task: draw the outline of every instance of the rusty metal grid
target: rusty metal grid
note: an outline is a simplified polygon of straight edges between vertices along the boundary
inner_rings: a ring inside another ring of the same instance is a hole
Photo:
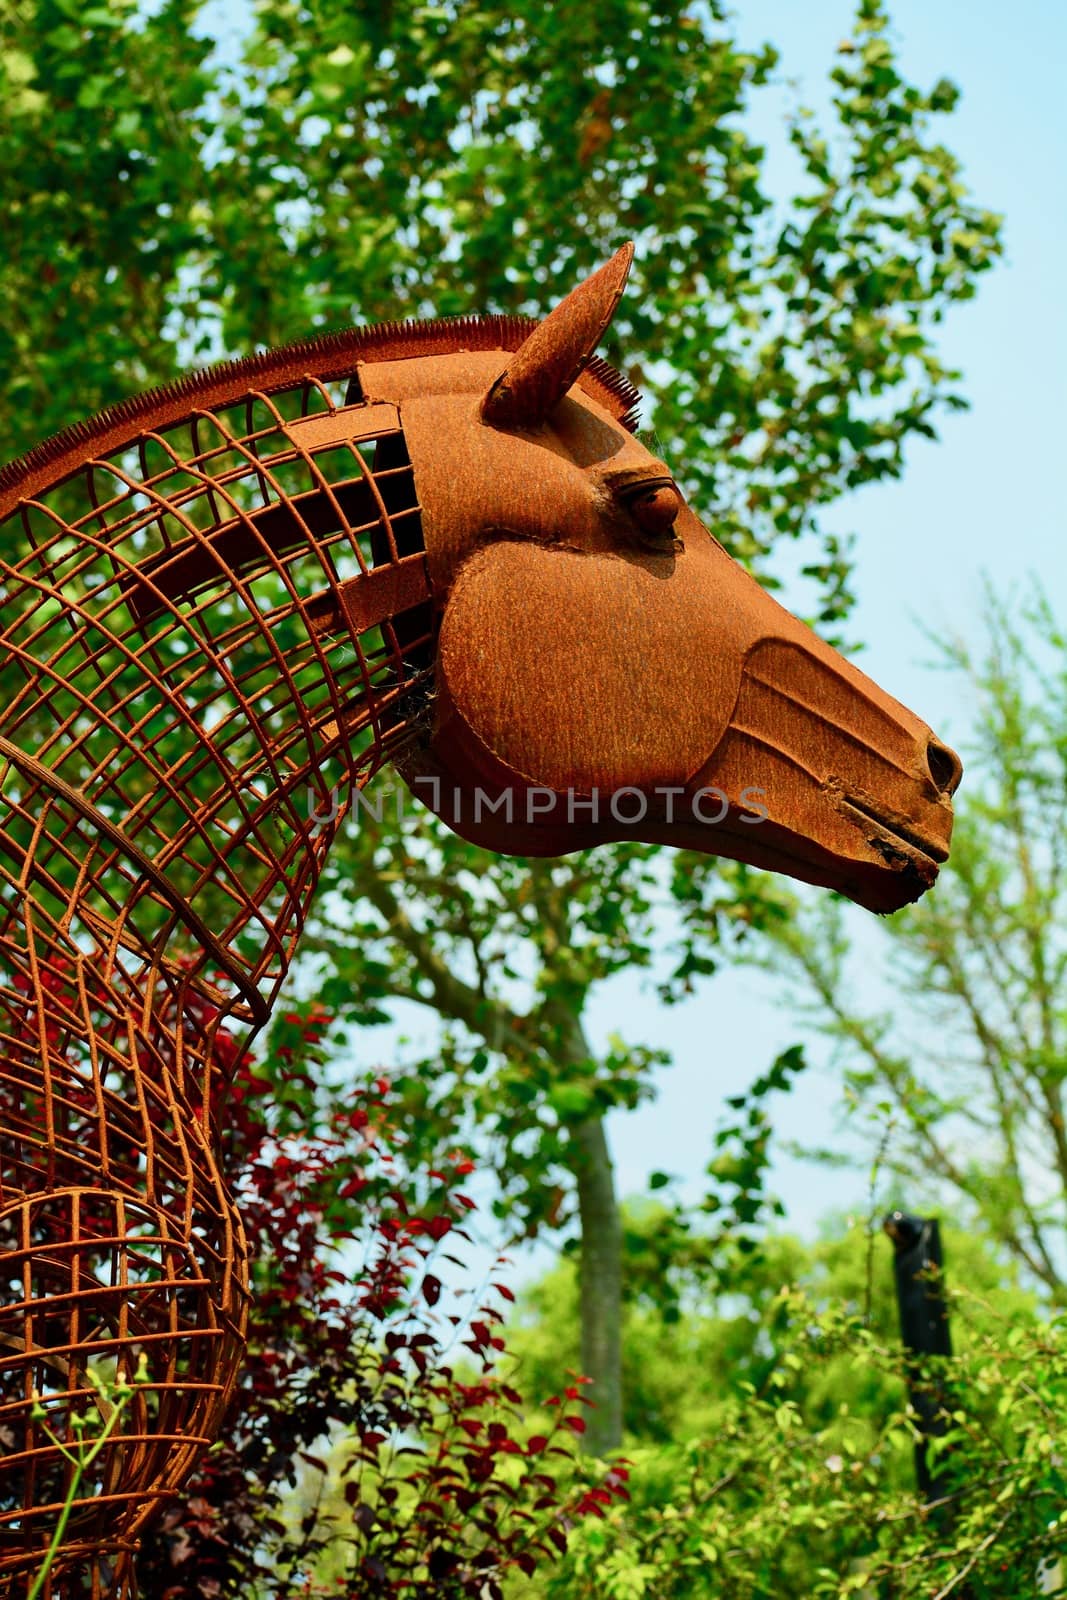
[[[131,1378],[143,1353],[146,1377],[77,1494],[52,1593],[125,1595],[139,1528],[218,1431],[243,1350],[248,1280],[240,1221],[219,1169],[217,1126],[236,1025],[261,1023],[289,963],[323,857],[352,784],[364,782],[411,733],[401,698],[423,678],[431,617],[426,603],[369,625],[345,587],[374,573],[384,609],[419,585],[380,582],[421,562],[419,508],[395,407],[346,404],[346,384],[309,375],[277,393],[258,388],[221,407],[209,391],[181,423],[153,428],[20,503],[4,525],[4,547],[24,552],[6,568],[0,610],[5,657],[0,722],[0,1111],[2,1115],[0,1341],[0,1593],[24,1593],[67,1494],[73,1469],[40,1422],[62,1443],[99,1437],[109,1409],[87,1377]]]

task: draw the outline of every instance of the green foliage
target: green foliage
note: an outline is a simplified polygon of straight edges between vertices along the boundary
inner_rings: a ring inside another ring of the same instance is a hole
[[[933,131],[957,97],[945,80],[925,94],[898,73],[882,4],[865,0],[833,71],[834,119],[827,128],[799,110],[789,131],[803,171],[803,188],[787,205],[773,205],[763,180],[763,151],[745,131],[745,112],[777,65],[773,48],[742,49],[720,5],[618,0],[582,8],[405,1],[337,7],[326,0],[256,0],[237,49],[218,54],[194,34],[199,8],[124,0],[23,0],[4,9],[0,191],[12,246],[1,267],[6,434],[12,451],[145,383],[168,377],[189,354],[228,355],[299,336],[316,324],[481,310],[541,311],[628,236],[640,244],[635,280],[605,348],[647,391],[660,444],[727,545],[745,560],[764,565],[776,538],[813,535],[809,565],[824,621],[838,623],[847,608],[851,560],[846,542],[818,532],[818,509],[860,484],[900,473],[907,439],[932,433],[937,412],[963,403],[937,352],[933,328],[951,302],[967,298],[1000,249],[998,218],[969,200],[956,160]]]
[[[714,1274],[700,1266],[679,1282],[678,1316],[667,1316],[643,1283],[627,1273],[624,1360],[626,1372],[624,1448],[680,1442],[716,1432],[726,1405],[767,1381],[790,1334],[780,1298],[782,1288],[801,1287],[816,1313],[840,1311],[861,1322],[886,1348],[896,1345],[898,1317],[888,1243],[861,1218],[828,1218],[821,1241],[811,1246],[787,1234],[766,1233],[758,1253],[719,1248]],[[518,1360],[517,1377],[526,1393],[545,1393],[561,1363],[574,1364],[578,1353],[579,1296],[574,1267],[566,1260],[519,1296],[519,1321],[509,1326],[509,1351]],[[953,1332],[957,1347],[966,1350],[978,1335],[996,1337],[1016,1320],[1035,1323],[1035,1297],[1017,1286],[1012,1269],[984,1238],[949,1227],[944,1229],[948,1287],[966,1285],[970,1298],[955,1313]],[[812,1425],[829,1425],[844,1400],[853,1418],[879,1419],[900,1403],[900,1380],[855,1363],[847,1355],[810,1366],[803,1387],[805,1416]],[[644,1226],[645,1201],[627,1201],[622,1208],[626,1233]]]
[[[170,0],[143,13],[137,0],[14,0],[0,8],[0,198],[5,222],[0,271],[0,363],[5,374],[1,416],[6,455],[14,455],[53,431],[176,371],[175,336],[183,320],[182,274],[197,237],[194,214],[204,188],[207,101],[212,85],[208,42],[191,36],[197,8]]]
[[[689,1600],[708,1593],[745,1600],[767,1600],[782,1594],[942,1597],[966,1579],[969,1594],[990,1600],[1033,1595],[1038,1564],[1062,1551],[1064,1475],[1056,1459],[1065,1444],[1062,1409],[1067,1379],[1064,1328],[1019,1330],[1008,1349],[991,1349],[959,1364],[955,1385],[959,1422],[949,1433],[955,1487],[938,1524],[900,1483],[901,1463],[910,1452],[911,1426],[903,1406],[867,1439],[855,1437],[846,1413],[820,1429],[808,1426],[792,1391],[793,1376],[821,1358],[813,1344],[890,1373],[900,1357],[871,1340],[862,1327],[832,1312],[815,1318],[801,1295],[786,1301],[796,1340],[763,1390],[734,1405],[715,1437],[632,1457],[632,1505],[608,1512],[602,1524],[580,1531],[567,1562],[541,1588],[514,1591],[551,1597],[658,1597]]]
[[[687,1296],[725,1288],[738,1274],[740,1263],[746,1278],[754,1271],[766,1247],[766,1228],[785,1213],[780,1201],[764,1188],[770,1161],[772,1126],[767,1100],[772,1093],[790,1090],[792,1076],[805,1068],[801,1046],[791,1046],[743,1094],[727,1098],[726,1106],[736,1117],[724,1119],[712,1138],[714,1154],[704,1169],[709,1183],[705,1197],[696,1208],[661,1194],[672,1185],[671,1174],[655,1171],[648,1182],[651,1193],[662,1197],[629,1204],[624,1211],[623,1242],[626,1298],[655,1308],[667,1323],[679,1321]]]
[[[906,438],[931,431],[936,410],[961,402],[932,345],[932,323],[950,301],[967,297],[998,249],[998,219],[968,203],[956,159],[931,136],[931,120],[953,109],[956,90],[943,81],[925,95],[897,73],[882,6],[865,0],[834,76],[837,129],[818,129],[801,113],[790,132],[805,174],[804,191],[779,214],[762,184],[763,151],[744,132],[745,107],[776,66],[775,51],[738,48],[722,7],[616,0],[576,10],[514,0],[506,6],[408,3],[340,10],[321,1],[261,0],[247,66],[227,100],[224,217],[226,252],[205,264],[205,286],[220,306],[226,344],[244,346],[310,320],[491,309],[538,311],[629,236],[643,244],[634,284],[606,346],[649,390],[659,442],[731,548],[748,560],[762,560],[777,537],[812,531],[818,507],[860,483],[899,473]],[[812,564],[827,621],[843,614],[849,565],[846,549],[829,536]],[[246,207],[247,194],[263,195],[266,215]]]
[[[630,1596],[691,1600],[711,1594],[757,1600],[784,1594],[921,1598],[950,1593],[966,1576],[968,1594],[987,1600],[1034,1594],[1037,1565],[1067,1544],[1063,1527],[1067,1327],[1039,1320],[1031,1297],[1011,1286],[1002,1261],[981,1239],[948,1229],[946,1259],[956,1355],[946,1375],[951,1422],[943,1447],[952,1485],[945,1504],[929,1513],[915,1499],[912,1468],[914,1420],[909,1412],[887,1246],[878,1240],[873,1278],[865,1227],[856,1224],[810,1250],[787,1238],[771,1238],[757,1272],[740,1260],[732,1295],[691,1307],[682,1322],[669,1328],[646,1310],[630,1314],[626,1355],[642,1393],[630,1396],[626,1444],[632,1500],[574,1533],[567,1558],[551,1575],[509,1589],[509,1600],[629,1600]],[[511,1337],[523,1382],[539,1374],[554,1351],[568,1350],[573,1301],[557,1274],[537,1287],[525,1303],[538,1319]]]

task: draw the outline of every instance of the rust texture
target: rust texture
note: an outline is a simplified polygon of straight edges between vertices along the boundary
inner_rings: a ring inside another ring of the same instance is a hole
[[[220,1173],[219,1132],[237,1037],[262,1025],[293,957],[320,869],[352,794],[389,760],[459,833],[510,854],[553,854],[634,835],[739,858],[838,889],[875,911],[891,910],[923,892],[946,854],[958,764],[921,723],[785,612],[730,560],[685,504],[668,469],[634,438],[636,393],[593,353],[622,291],[632,252],[627,246],[539,324],[490,317],[356,330],[196,375],[72,428],[0,473],[4,671],[0,732],[0,1249],[4,1253],[0,1315],[0,1596],[25,1594],[68,1494],[71,1468],[55,1441],[100,1437],[110,1413],[92,1378],[131,1377],[140,1358],[144,1380],[76,1496],[50,1595],[133,1596],[130,1555],[145,1524],[217,1434],[240,1367],[248,1297],[245,1245],[237,1206]],[[710,827],[692,804],[709,784],[726,794],[726,815]],[[638,821],[621,822],[607,800],[625,788],[646,801]]]

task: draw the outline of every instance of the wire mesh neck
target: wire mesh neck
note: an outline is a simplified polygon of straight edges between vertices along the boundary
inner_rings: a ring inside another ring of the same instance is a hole
[[[427,667],[430,620],[413,475],[395,407],[340,404],[327,386],[310,379],[282,395],[248,394],[241,405],[205,413],[86,466],[46,495],[24,502],[6,526],[27,552],[9,568],[0,615],[7,651],[0,750],[8,815],[0,833],[0,869],[13,902],[32,898],[35,912],[81,950],[87,941],[154,963],[201,970],[217,1002],[221,973],[239,1015],[258,1021],[285,971],[332,829],[319,820],[409,738],[403,697]],[[67,878],[77,862],[78,883],[72,900]]]
[[[0,1430],[0,1594],[30,1580],[71,1488],[70,1463],[54,1442],[103,1426],[96,1380],[132,1376],[139,1351],[148,1353],[148,1376],[76,1494],[51,1595],[129,1596],[137,1531],[217,1432],[240,1366],[247,1304],[247,1249],[219,1157],[218,1121],[236,1049],[226,1020],[261,1023],[288,964],[347,795],[412,737],[411,690],[428,679],[432,625],[415,483],[396,408],[345,403],[342,387],[309,377],[276,394],[257,392],[143,433],[24,501],[2,526],[7,552],[0,606],[5,654],[0,715]]]

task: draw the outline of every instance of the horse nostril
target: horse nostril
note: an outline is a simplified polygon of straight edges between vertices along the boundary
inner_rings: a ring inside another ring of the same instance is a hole
[[[963,770],[961,761],[954,751],[934,741],[929,741],[926,752],[928,769],[935,785],[939,792],[948,797],[953,795],[960,782]]]

